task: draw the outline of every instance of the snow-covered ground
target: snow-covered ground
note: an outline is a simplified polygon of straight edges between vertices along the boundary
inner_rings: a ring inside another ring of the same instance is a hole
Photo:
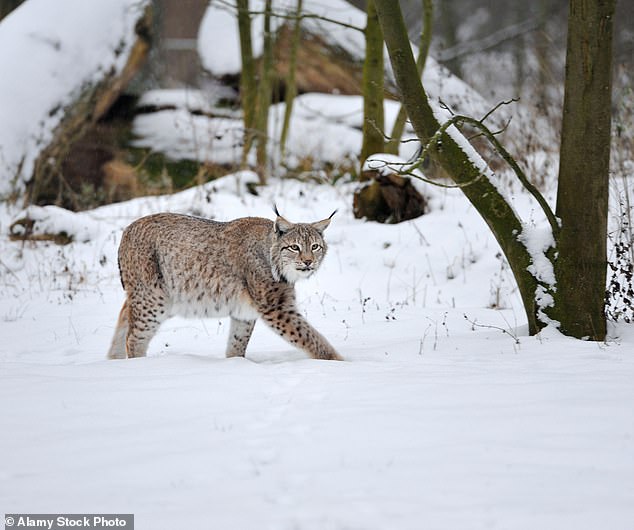
[[[134,512],[136,528],[401,529],[631,529],[634,521],[634,329],[630,325],[613,328],[613,340],[599,344],[568,339],[550,328],[537,337],[526,337],[522,310],[510,276],[486,227],[458,191],[426,188],[432,212],[414,221],[388,226],[353,219],[349,183],[332,186],[276,180],[258,197],[238,192],[253,175],[244,173],[169,197],[140,199],[74,215],[49,208],[32,210],[43,225],[77,235],[77,242],[64,246],[7,241],[8,224],[19,215],[3,205],[0,215],[0,468],[0,512]],[[292,221],[317,220],[340,208],[326,234],[330,248],[323,267],[313,279],[298,285],[300,308],[346,358],[346,362],[311,361],[259,323],[244,359],[223,359],[227,321],[175,319],[166,323],[152,343],[148,358],[119,361],[105,359],[123,293],[117,276],[116,247],[123,227],[137,216],[159,210],[190,212],[223,220],[248,215],[272,217],[272,201]],[[526,198],[517,196],[516,207],[524,210]]]

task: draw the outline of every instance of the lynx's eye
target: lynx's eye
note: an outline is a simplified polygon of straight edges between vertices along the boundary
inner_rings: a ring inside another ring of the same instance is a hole
[[[321,249],[321,245],[317,243],[313,243],[311,248],[313,252]]]
[[[300,247],[296,244],[293,244],[288,247],[291,251],[295,252],[299,252],[300,251]]]

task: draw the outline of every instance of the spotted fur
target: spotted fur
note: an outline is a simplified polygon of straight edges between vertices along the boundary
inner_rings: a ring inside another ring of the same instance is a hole
[[[149,343],[161,323],[172,316],[231,317],[226,357],[244,356],[256,321],[259,317],[279,335],[314,358],[336,360],[342,359],[327,340],[303,318],[296,307],[294,284],[297,280],[311,276],[319,267],[328,249],[322,235],[332,217],[310,224],[293,224],[278,214],[275,222],[261,218],[242,218],[225,223],[189,216],[165,213],[144,217],[134,222],[124,231],[119,249],[119,266],[126,299],[121,310],[108,358],[140,357],[146,354]]]

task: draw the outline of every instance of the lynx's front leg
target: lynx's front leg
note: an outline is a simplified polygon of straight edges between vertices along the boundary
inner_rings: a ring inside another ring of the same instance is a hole
[[[253,331],[256,321],[244,321],[231,317],[231,320],[229,336],[226,353],[226,357],[244,357],[245,355],[247,345]]]
[[[261,297],[256,298],[256,303],[259,307],[263,321],[287,341],[306,352],[314,359],[337,360],[343,360],[329,342],[301,316],[295,305],[294,289],[290,286],[278,285],[264,293],[260,293]]]
[[[269,326],[286,340],[292,344],[305,351],[314,359],[337,360],[343,360],[329,342],[301,316],[295,308],[287,312],[273,311],[268,314],[264,314],[262,318]]]

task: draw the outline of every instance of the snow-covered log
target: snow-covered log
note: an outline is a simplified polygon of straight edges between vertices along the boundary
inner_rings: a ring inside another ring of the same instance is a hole
[[[60,177],[58,167],[73,140],[107,111],[142,63],[149,47],[150,0],[56,0],[30,0],[6,17],[0,25],[0,70],[2,77],[0,84],[0,197],[18,197],[27,192],[29,197],[36,197],[39,189],[49,181]]]

